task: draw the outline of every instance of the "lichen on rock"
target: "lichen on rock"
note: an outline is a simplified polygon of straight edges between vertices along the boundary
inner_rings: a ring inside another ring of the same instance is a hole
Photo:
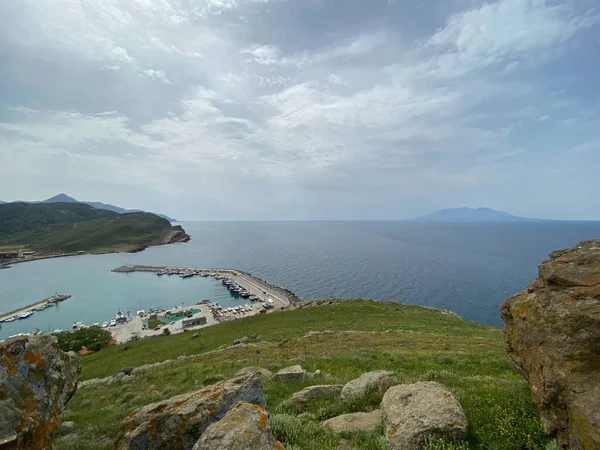
[[[538,405],[545,431],[558,439],[559,448],[573,450],[600,449],[600,241],[585,241],[573,248],[553,252],[548,260],[539,266],[539,277],[523,291],[505,300],[501,307],[501,314],[505,324],[505,341],[508,355],[529,382],[532,400]]]
[[[76,391],[80,370],[79,358],[73,352],[67,353],[61,351],[56,338],[48,335],[24,336],[10,339],[0,344],[0,439],[16,439],[16,448],[32,450],[50,449],[52,433],[58,424],[58,416]]]

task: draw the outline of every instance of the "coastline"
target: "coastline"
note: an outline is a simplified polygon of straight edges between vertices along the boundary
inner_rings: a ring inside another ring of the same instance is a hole
[[[181,243],[187,243],[192,237],[185,232],[177,230],[174,234],[170,236],[161,243],[153,243],[142,246],[128,246],[131,248],[118,248],[96,251],[82,251],[74,252],[52,253],[48,253],[40,255],[29,256],[16,260],[9,260],[6,262],[0,263],[0,269],[10,269],[12,265],[42,260],[67,257],[86,255],[98,255],[118,253],[136,253],[141,252],[150,247],[155,247],[172,244]],[[179,235],[183,232],[183,236]]]

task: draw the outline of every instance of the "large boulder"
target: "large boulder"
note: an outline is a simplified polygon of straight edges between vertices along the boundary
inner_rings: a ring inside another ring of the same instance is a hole
[[[370,388],[376,387],[382,391],[388,388],[394,380],[394,373],[386,370],[376,370],[362,374],[359,378],[349,381],[343,388],[341,392],[341,399],[346,400],[352,397],[361,396],[365,394]]]
[[[539,406],[545,432],[556,437],[560,448],[573,450],[600,448],[600,241],[586,241],[573,248],[552,253],[549,259],[539,266],[539,277],[523,291],[505,300],[501,306],[501,314],[505,324],[505,340],[508,354],[530,384],[532,400]]]
[[[275,379],[283,381],[288,381],[293,380],[300,381],[304,379],[306,372],[300,365],[295,365],[279,370],[275,375]]]
[[[326,396],[333,394],[339,394],[342,389],[342,385],[313,385],[315,386],[310,386],[300,391],[293,394],[290,400],[295,403],[302,404],[308,402],[306,401],[317,399],[321,397]]]
[[[41,335],[12,338],[0,344],[0,441],[11,442],[12,448],[38,450],[51,448],[51,434],[58,424],[57,417],[76,391],[80,370],[79,358],[73,353],[66,353],[60,350],[57,340],[54,336]]]
[[[360,412],[341,415],[327,420],[322,424],[330,428],[336,433],[358,431],[372,431],[378,428],[382,423],[380,410],[376,410],[367,413],[365,412]]]
[[[120,450],[161,450],[165,449],[180,450],[190,450],[210,424],[220,420],[237,401],[244,401],[264,407],[265,403],[260,380],[252,376],[243,376],[221,382],[198,391],[173,397],[164,401],[148,405],[136,410],[123,420],[121,424],[121,435],[117,441],[116,448]]]
[[[412,384],[393,386],[385,393],[381,403],[381,415],[385,429],[386,438],[389,450],[420,450],[425,440],[430,436],[438,436],[450,439],[462,439],[466,438],[467,421],[463,408],[450,392],[441,385],[435,382],[421,382]]]
[[[212,424],[208,427],[194,446],[192,450],[284,450],[283,446],[273,437],[270,427],[269,414],[262,407],[245,402],[237,402],[220,421]]]

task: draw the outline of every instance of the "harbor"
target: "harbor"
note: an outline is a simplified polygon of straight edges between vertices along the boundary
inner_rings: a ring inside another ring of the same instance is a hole
[[[195,277],[202,277],[206,278],[211,277],[217,280],[221,280],[222,284],[230,290],[234,296],[237,295],[242,298],[247,298],[251,301],[257,301],[263,303],[272,301],[272,306],[277,307],[286,307],[295,304],[301,299],[290,291],[280,286],[276,286],[250,274],[236,269],[204,268],[193,268],[162,266],[126,265],[115,268],[111,271],[118,273],[147,272],[156,274],[156,276],[163,277],[177,276],[183,279]]]
[[[0,323],[26,319],[32,316],[37,311],[42,311],[48,308],[53,307],[58,303],[71,298],[71,295],[56,294],[43,300],[17,309],[6,313],[0,313]]]

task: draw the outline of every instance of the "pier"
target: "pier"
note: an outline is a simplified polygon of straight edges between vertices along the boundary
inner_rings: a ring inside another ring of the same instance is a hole
[[[118,273],[147,272],[163,276],[177,275],[183,278],[187,278],[196,276],[207,277],[212,277],[218,279],[230,279],[254,296],[264,302],[270,299],[279,307],[285,307],[296,304],[301,299],[292,292],[279,286],[276,286],[250,274],[236,269],[206,268],[201,269],[165,266],[156,266],[126,265],[111,270]]]
[[[13,321],[20,318],[21,314],[22,315],[30,314],[27,317],[32,314],[36,311],[40,311],[47,308],[55,305],[55,304],[71,298],[71,295],[65,295],[57,294],[43,300],[18,309],[12,311],[7,313],[0,313],[0,323],[3,322]]]

